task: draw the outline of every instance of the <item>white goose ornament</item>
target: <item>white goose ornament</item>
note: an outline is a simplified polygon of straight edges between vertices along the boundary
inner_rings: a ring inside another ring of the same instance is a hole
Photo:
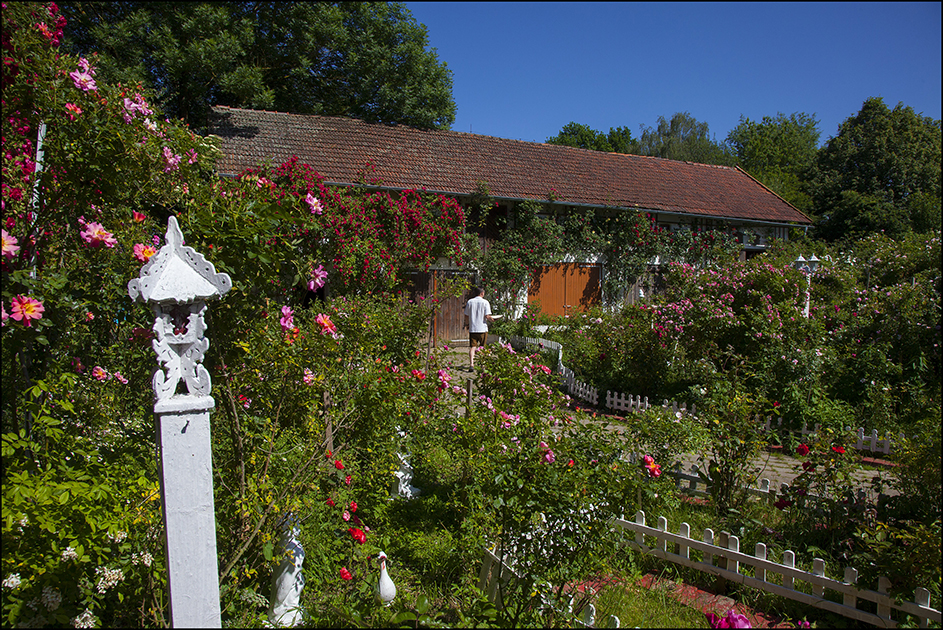
[[[396,587],[387,573],[386,564],[387,555],[381,551],[378,555],[381,564],[379,580],[375,589],[375,593],[377,600],[385,606],[390,606],[396,595]]]

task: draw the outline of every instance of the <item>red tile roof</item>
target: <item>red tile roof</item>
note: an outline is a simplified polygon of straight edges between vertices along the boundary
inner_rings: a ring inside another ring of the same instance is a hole
[[[372,124],[349,118],[302,115],[215,106],[211,133],[221,136],[223,156],[218,165],[219,173],[232,176],[270,157],[277,165],[295,155],[320,173],[328,182],[349,183],[359,181],[369,161],[374,169],[370,179],[379,179],[384,186],[406,189],[424,189],[464,196],[475,191],[477,181],[484,181],[495,198],[546,200],[552,187],[561,202],[599,206],[630,207],[719,218],[809,224],[810,219],[739,168],[698,164],[650,157],[601,152],[451,131],[423,130],[398,125]]]

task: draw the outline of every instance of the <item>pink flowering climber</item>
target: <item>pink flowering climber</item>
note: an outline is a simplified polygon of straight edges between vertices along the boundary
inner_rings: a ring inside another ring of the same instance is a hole
[[[5,309],[5,305],[1,304],[0,305],[0,311],[2,311],[2,316],[0,316],[0,326],[5,326],[6,324],[7,319],[9,318],[9,314],[7,313]]]
[[[289,332],[294,328],[293,314],[294,314],[293,310],[289,306],[284,306],[281,308],[282,316],[280,319],[280,323],[284,331]]]
[[[34,298],[22,295],[17,295],[12,300],[12,313],[8,316],[16,321],[21,322],[27,327],[30,327],[32,320],[40,320],[44,311],[44,307],[42,303]]]
[[[92,247],[103,247],[114,248],[118,240],[114,238],[113,234],[105,230],[102,224],[95,222],[85,224],[85,228],[80,234],[80,236],[86,244]]]
[[[163,147],[164,165],[164,172],[170,172],[178,169],[181,156],[173,154],[170,148],[166,146]]]
[[[643,464],[646,469],[649,476],[653,478],[658,478],[661,474],[660,465],[655,463],[653,458],[646,454],[643,458]]]
[[[308,193],[304,201],[308,205],[310,209],[312,214],[319,215],[323,213],[323,208],[319,199],[308,192]]]
[[[8,234],[6,230],[2,230],[2,247],[2,256],[8,260],[12,260],[20,249],[18,243],[18,239],[13,236]]]
[[[337,328],[328,315],[322,313],[317,316],[315,321],[322,327],[320,334],[331,334],[336,339],[340,336]]]
[[[148,261],[157,251],[155,247],[151,245],[147,245],[140,243],[134,245],[133,250],[133,255],[140,263],[147,263]]]
[[[96,365],[92,370],[92,376],[98,380],[102,382],[108,380],[109,376],[108,372],[99,366]]]
[[[70,121],[75,121],[77,116],[83,113],[82,109],[76,105],[72,103],[68,103],[64,106],[68,113],[66,115]]]
[[[87,58],[80,58],[78,70],[69,73],[69,77],[73,79],[75,87],[85,92],[97,90],[97,86],[93,78],[96,70],[88,64]]]
[[[323,265],[319,265],[318,269],[313,269],[307,285],[308,290],[314,291],[324,286],[328,275],[327,271],[323,267]]]

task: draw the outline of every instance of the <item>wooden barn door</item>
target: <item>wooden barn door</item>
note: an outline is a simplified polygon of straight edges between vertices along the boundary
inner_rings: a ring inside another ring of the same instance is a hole
[[[528,292],[528,303],[538,302],[543,313],[555,316],[560,316],[587,309],[592,306],[599,305],[601,301],[601,287],[600,283],[601,265],[588,263],[561,263],[550,266],[545,266],[532,282]]]

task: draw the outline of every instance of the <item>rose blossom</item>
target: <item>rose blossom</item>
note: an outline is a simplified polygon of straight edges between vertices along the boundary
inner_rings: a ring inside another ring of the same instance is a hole
[[[31,320],[40,320],[44,311],[44,307],[42,303],[34,298],[22,295],[17,295],[12,300],[12,313],[8,316],[17,321],[21,321],[26,327],[31,327]]]
[[[294,312],[289,306],[284,306],[281,308],[282,316],[280,319],[280,323],[284,331],[288,332],[293,328],[294,324],[293,320],[293,316]]]
[[[20,249],[17,238],[7,233],[6,229],[0,232],[2,240],[2,253],[3,257],[12,260]]]
[[[106,231],[100,223],[94,222],[85,224],[85,228],[79,235],[85,243],[92,247],[100,247],[105,246],[109,248],[114,248],[117,243],[117,239],[110,232]]]
[[[313,196],[309,191],[304,201],[306,202],[310,209],[312,214],[320,215],[323,211],[323,208],[318,198]]]
[[[319,265],[317,269],[312,270],[311,276],[307,285],[308,290],[313,291],[324,286],[328,275],[326,270],[323,267],[323,265]]]
[[[147,245],[140,243],[136,243],[133,248],[133,255],[140,263],[146,263],[157,251],[155,247],[151,245]]]

